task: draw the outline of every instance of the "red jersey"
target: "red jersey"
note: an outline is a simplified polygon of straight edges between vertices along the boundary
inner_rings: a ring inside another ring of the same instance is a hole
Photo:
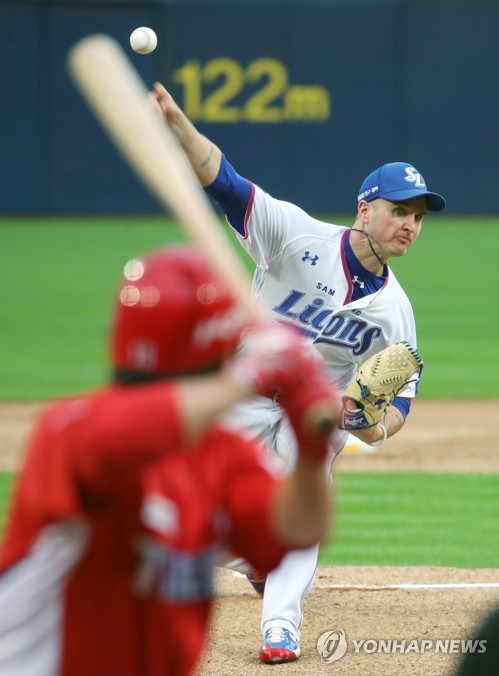
[[[0,558],[0,673],[4,676],[147,676],[180,676],[192,672],[203,645],[212,594],[212,571],[224,549],[246,558],[256,569],[265,572],[276,566],[285,552],[270,532],[267,514],[277,480],[265,469],[259,447],[241,436],[216,425],[193,447],[181,447],[182,425],[175,398],[175,385],[160,383],[130,387],[113,387],[86,397],[57,404],[43,416],[33,436],[16,489]]]

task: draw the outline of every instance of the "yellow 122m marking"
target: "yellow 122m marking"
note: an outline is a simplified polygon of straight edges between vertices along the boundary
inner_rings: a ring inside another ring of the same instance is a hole
[[[271,58],[261,58],[253,60],[244,68],[234,59],[221,57],[212,59],[203,65],[198,60],[190,60],[172,74],[173,81],[183,86],[183,109],[192,120],[221,123],[231,123],[246,122],[253,123],[314,122],[323,122],[330,118],[330,97],[325,87],[317,85],[290,85],[287,68],[279,61]],[[244,90],[245,86],[253,86],[252,92],[242,106],[235,105],[235,100]],[[214,86],[216,87],[203,97],[203,86]]]

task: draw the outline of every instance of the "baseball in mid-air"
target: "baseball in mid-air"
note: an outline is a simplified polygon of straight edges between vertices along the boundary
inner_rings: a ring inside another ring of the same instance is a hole
[[[151,28],[145,27],[138,27],[130,34],[130,45],[134,51],[140,54],[149,54],[157,47],[157,35]]]

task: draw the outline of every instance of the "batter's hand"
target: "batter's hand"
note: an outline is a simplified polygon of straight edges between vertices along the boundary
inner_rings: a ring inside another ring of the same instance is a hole
[[[272,324],[249,330],[244,337],[238,354],[227,367],[229,376],[234,379],[249,392],[278,398],[294,428],[301,454],[320,459],[326,458],[329,435],[338,424],[340,411],[339,398],[326,373],[322,359],[305,344],[300,336],[293,330]]]
[[[249,328],[244,332],[235,357],[227,363],[226,373],[236,380],[241,387],[251,394],[259,394],[273,398],[276,394],[289,386],[294,379],[299,363],[312,358],[302,339],[295,331],[271,322],[268,322]]]

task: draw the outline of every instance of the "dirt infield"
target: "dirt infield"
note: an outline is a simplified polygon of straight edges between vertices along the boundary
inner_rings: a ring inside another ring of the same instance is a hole
[[[447,676],[454,672],[461,655],[436,651],[436,640],[465,639],[488,610],[499,603],[499,588],[491,589],[461,588],[448,590],[436,588],[408,591],[336,591],[319,588],[329,584],[368,585],[403,583],[499,583],[499,570],[476,571],[444,568],[321,567],[316,577],[315,587],[303,605],[304,615],[302,646],[302,656],[297,662],[273,667],[272,676],[276,670],[283,676],[294,674],[310,676]],[[224,570],[219,573],[219,595],[215,609],[211,645],[200,665],[197,676],[268,676],[271,667],[258,663],[257,651],[262,637],[259,630],[261,603],[248,583]],[[344,657],[332,663],[323,663],[316,649],[317,638],[329,630],[342,630],[346,634],[348,649]],[[367,640],[366,650],[373,650],[372,640],[405,640],[406,647],[411,640],[426,641],[425,652],[394,653],[390,654],[365,652],[361,649],[355,654],[355,646],[363,639]]]
[[[273,673],[286,674],[352,676],[440,676],[453,674],[460,657],[459,652],[444,652],[453,645],[444,641],[466,639],[489,610],[499,602],[499,587],[485,584],[499,585],[499,570],[468,570],[444,568],[322,567],[318,570],[314,588],[304,604],[302,656],[298,662],[274,667]],[[420,400],[414,406],[407,427],[396,437],[370,454],[344,453],[337,463],[336,471],[401,471],[462,472],[499,473],[499,401],[463,401],[451,402]],[[197,676],[240,676],[267,674],[271,668],[258,662],[257,653],[261,638],[259,628],[261,603],[246,580],[220,569],[217,580],[218,588],[210,645],[200,665]],[[43,407],[38,404],[25,405],[12,403],[0,405],[0,469],[15,470],[19,465],[32,420]],[[317,638],[332,629],[346,632],[347,653],[334,663],[324,663],[316,650]],[[380,645],[373,640],[400,641],[395,653],[376,652]],[[363,585],[392,587],[384,590],[370,591],[357,588]],[[402,584],[419,584],[424,588],[397,588]],[[326,589],[330,586],[346,585],[350,590]],[[410,652],[400,652],[408,647],[413,640]],[[437,640],[443,641],[437,651]]]
[[[342,454],[337,462],[336,471],[389,471],[412,470],[439,472],[499,472],[499,451],[497,445],[499,430],[499,401],[444,401],[420,400],[414,405],[408,424],[402,432],[371,454]],[[23,447],[29,433],[31,423],[43,408],[43,404],[2,403],[0,407],[0,470],[12,470],[19,466],[23,451]]]

